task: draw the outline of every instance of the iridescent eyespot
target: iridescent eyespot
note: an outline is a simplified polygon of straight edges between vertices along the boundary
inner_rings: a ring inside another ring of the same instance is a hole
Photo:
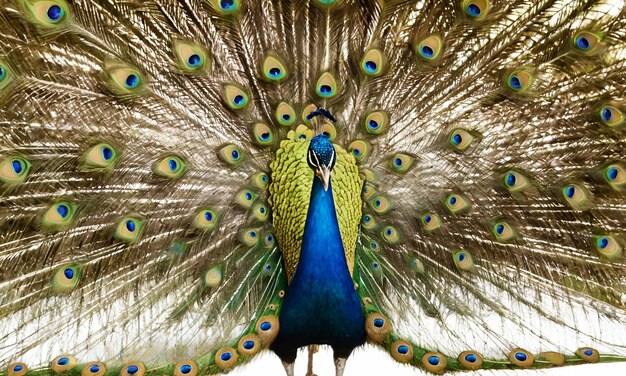
[[[362,59],[360,63],[360,67],[363,73],[369,76],[376,77],[381,75],[383,71],[385,64],[386,59],[384,55],[381,50],[375,48],[367,51]]]
[[[414,162],[415,158],[406,154],[398,153],[391,157],[390,161],[390,165],[393,170],[400,173],[406,173],[410,169]]]
[[[513,364],[521,368],[529,368],[533,365],[534,361],[534,356],[529,352],[520,348],[516,348],[509,353],[508,358]]]
[[[612,235],[597,235],[593,238],[595,238],[596,249],[599,254],[605,257],[610,260],[616,260],[621,258],[622,254],[622,246],[616,237]]]
[[[362,196],[364,200],[368,200],[370,198],[376,193],[376,189],[371,184],[365,183],[362,190]]]
[[[127,95],[138,94],[142,92],[145,85],[143,77],[138,70],[124,63],[111,60],[107,60],[104,67],[108,80],[108,86],[112,93],[118,95],[123,96]]]
[[[422,356],[422,364],[427,371],[438,374],[445,370],[447,365],[447,361],[444,355],[440,353],[434,352],[428,352]]]
[[[585,31],[581,31],[576,34],[573,39],[573,44],[576,51],[585,55],[589,55],[594,53],[599,45],[601,40],[601,35]]]
[[[231,166],[235,167],[241,164],[244,160],[244,156],[242,150],[237,146],[233,144],[224,146],[220,149],[218,154],[221,160]]]
[[[462,271],[474,272],[476,268],[472,257],[470,253],[466,251],[458,251],[453,256],[453,260],[457,268]]]
[[[0,60],[0,90],[1,90],[8,86],[13,80],[13,74],[11,70],[7,64]]]
[[[324,72],[320,77],[317,82],[316,87],[316,92],[320,97],[325,98],[330,98],[334,97],[337,93],[337,83],[333,75],[329,72]]]
[[[252,212],[253,217],[257,220],[261,222],[266,222],[269,217],[270,212],[269,208],[266,204],[260,203],[258,203],[254,205]]]
[[[275,116],[278,123],[284,126],[291,126],[296,120],[296,114],[294,108],[286,102],[280,102],[276,109]]]
[[[39,26],[46,28],[58,27],[59,26],[67,23],[71,16],[71,12],[68,4],[63,0],[51,0],[38,1],[30,2],[23,1],[21,5],[32,15],[31,20]]]
[[[263,189],[267,188],[267,186],[269,183],[269,178],[267,174],[263,172],[261,172],[252,176],[251,180],[252,184],[258,188]]]
[[[263,123],[257,123],[253,125],[252,133],[253,133],[254,140],[258,145],[265,146],[271,146],[274,142],[273,132],[271,128],[267,125]]]
[[[0,160],[0,181],[4,183],[11,184],[19,184],[23,182],[26,178],[30,170],[31,166],[30,162],[23,158],[14,156],[12,157],[7,157]]]
[[[430,232],[440,228],[441,224],[441,220],[438,214],[432,212],[428,212],[424,214],[423,214],[420,219],[422,225],[425,230]]]
[[[27,365],[24,363],[20,362],[18,363],[11,363],[6,367],[6,371],[5,375],[10,376],[25,376],[28,372],[29,371]]]
[[[63,373],[71,370],[77,364],[76,360],[73,356],[67,355],[62,355],[57,357],[50,363],[50,367],[55,373],[59,374],[63,374]]]
[[[483,363],[483,356],[479,353],[475,351],[463,351],[457,358],[460,363],[464,369],[471,370],[475,370],[480,369]]]
[[[243,109],[247,106],[249,101],[249,97],[247,93],[241,88],[237,86],[228,84],[224,86],[223,94],[224,100],[229,108],[235,110]]]
[[[277,54],[273,53],[269,53],[267,57],[264,60],[262,66],[262,72],[264,77],[268,80],[278,82],[282,80],[288,76],[288,72],[283,62]]]
[[[259,229],[245,229],[240,232],[239,238],[240,242],[247,246],[248,247],[252,247],[256,245],[261,237],[261,233],[260,233]]]
[[[76,211],[77,205],[64,201],[60,201],[53,204],[47,209],[43,215],[41,224],[43,228],[57,230],[62,229],[69,225],[72,221],[74,217]]]
[[[610,105],[605,105],[600,108],[599,113],[599,118],[601,122],[605,125],[613,128],[616,127],[621,126],[624,122],[626,118],[622,112],[622,111],[615,107]]]
[[[260,341],[259,337],[256,334],[252,333],[242,337],[238,342],[238,352],[243,355],[250,356],[255,354],[261,350]],[[275,304],[273,308],[274,311],[276,309]]]
[[[238,355],[234,348],[226,347],[220,349],[216,352],[214,357],[215,363],[220,369],[224,370],[228,370],[234,367],[237,363],[238,359]]]
[[[562,190],[563,195],[566,201],[572,208],[576,209],[581,210],[587,207],[590,202],[589,197],[589,193],[586,188],[578,184],[570,184],[565,186]]]
[[[301,116],[302,121],[306,124],[311,124],[311,119],[307,118],[313,111],[317,110],[317,106],[314,104],[309,104],[303,108]]]
[[[250,209],[256,200],[257,198],[257,194],[252,191],[248,189],[243,189],[245,190],[241,190],[239,193],[238,192],[235,198],[235,202],[243,208],[246,209]]]
[[[313,130],[308,128],[308,127],[303,124],[301,124],[296,127],[295,131],[290,131],[288,135],[288,138],[303,142],[310,140],[313,138]]]
[[[58,268],[52,278],[52,289],[55,293],[59,293],[66,292],[75,288],[78,284],[80,280],[81,274],[81,267],[76,264],[62,266]]]
[[[86,170],[98,171],[112,168],[118,160],[118,154],[115,148],[107,143],[100,143],[92,146],[84,152],[81,158],[81,169]]]
[[[523,68],[521,69],[517,69],[508,74],[506,81],[508,88],[518,93],[523,93],[528,91],[532,85],[534,81],[535,77],[533,72],[531,69]]]
[[[488,0],[464,0],[462,3],[462,8],[465,14],[470,18],[476,20],[483,20],[487,16],[489,9],[490,4]]]
[[[123,365],[122,369],[120,372],[120,376],[144,376],[145,372],[146,372],[146,368],[144,364],[140,362],[131,362]]]
[[[337,135],[336,129],[334,125],[328,122],[324,122],[322,126],[321,133],[321,134],[326,135],[329,139],[331,141],[335,140],[335,139]]]
[[[469,205],[466,199],[462,195],[452,193],[445,197],[444,203],[446,207],[450,213],[455,214],[463,212],[469,209]]]
[[[101,376],[105,375],[106,371],[106,366],[102,363],[98,362],[94,362],[92,363],[88,363],[84,366],[82,371],[81,376]]]
[[[153,166],[153,172],[157,175],[167,178],[172,179],[178,179],[185,173],[186,169],[186,163],[179,157],[175,155],[169,155],[156,162]]]
[[[398,340],[393,343],[390,348],[390,353],[393,359],[401,363],[408,363],[413,357],[413,346],[409,342],[402,340]]]
[[[621,164],[615,163],[611,164],[604,169],[603,175],[605,179],[610,186],[615,189],[621,189],[626,183],[626,170]]]
[[[191,74],[205,74],[208,70],[208,54],[205,49],[198,44],[181,40],[174,39],[173,44],[173,49],[175,54],[177,66],[182,73]]]
[[[464,129],[460,128],[456,128],[450,133],[449,140],[449,145],[455,150],[461,152],[465,151],[471,145],[474,140],[474,136],[468,131]]]
[[[364,120],[364,127],[367,133],[378,135],[386,131],[389,125],[389,117],[387,113],[382,111],[376,111],[367,115]]]
[[[506,242],[511,240],[516,237],[516,233],[512,227],[506,222],[502,221],[497,221],[492,226],[492,233],[496,240],[500,242]]]
[[[265,247],[272,248],[274,245],[276,240],[274,235],[271,233],[266,233],[263,238],[263,240]]]
[[[379,252],[381,251],[381,247],[378,243],[378,242],[371,240],[373,241],[370,241],[369,247],[372,252]]]
[[[195,376],[198,374],[199,370],[197,363],[189,359],[181,361],[174,366],[173,376]]]
[[[213,9],[219,14],[223,16],[228,15],[235,15],[240,11],[241,7],[241,0],[210,0],[210,3]]]
[[[391,244],[395,244],[399,243],[400,239],[398,232],[394,227],[390,226],[387,226],[382,229],[381,234],[386,243]]]
[[[195,214],[193,222],[193,227],[201,231],[212,231],[217,225],[219,221],[219,217],[218,213],[214,210],[210,209],[201,209]]]
[[[436,61],[440,56],[443,44],[441,37],[438,35],[433,34],[423,39],[416,44],[415,49],[421,59],[430,62]]]
[[[600,359],[600,357],[599,352],[595,349],[588,347],[584,347],[576,350],[576,355],[581,359],[589,363],[597,363]]]
[[[145,220],[135,217],[125,217],[118,223],[114,237],[119,240],[124,242],[131,243],[138,241],[143,230],[145,224]]]
[[[406,259],[411,269],[415,272],[419,274],[423,274],[425,273],[425,269],[424,265],[420,259],[414,257],[410,257],[408,255]]]
[[[530,184],[527,178],[521,173],[517,171],[513,170],[508,170],[503,176],[503,181],[505,186],[509,192],[513,193],[522,192],[527,189],[530,188]]]
[[[362,227],[367,230],[372,230],[376,228],[378,224],[376,220],[373,216],[369,214],[365,214],[362,218],[361,223]]]
[[[390,211],[391,211],[393,207],[390,200],[387,197],[383,196],[376,196],[369,201],[370,205],[371,208],[378,214],[385,214]]]
[[[204,278],[204,281],[207,287],[213,288],[217,287],[221,284],[222,280],[222,273],[221,266],[217,265],[207,271]]]
[[[363,140],[356,140],[351,142],[348,148],[349,152],[353,155],[357,162],[360,162],[366,159],[369,154],[370,150],[370,146]]]

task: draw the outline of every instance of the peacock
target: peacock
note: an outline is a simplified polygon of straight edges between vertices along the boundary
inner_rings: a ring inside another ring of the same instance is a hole
[[[626,3],[614,0],[6,0],[0,8],[0,376],[188,376],[224,374],[264,352],[276,353],[291,376],[299,349],[331,346],[337,375],[343,375],[346,359],[366,342],[384,349],[394,360],[434,374],[479,370],[531,369],[626,360],[626,32]]]

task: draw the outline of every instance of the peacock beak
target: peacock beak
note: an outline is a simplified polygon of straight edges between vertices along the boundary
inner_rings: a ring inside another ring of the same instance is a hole
[[[316,175],[322,182],[325,191],[327,191],[329,186],[331,169],[327,166],[322,166],[317,169],[316,170]]]

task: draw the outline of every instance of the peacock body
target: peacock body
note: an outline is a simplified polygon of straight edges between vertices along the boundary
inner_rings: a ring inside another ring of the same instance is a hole
[[[413,1],[347,0],[149,0],[14,0],[3,3],[0,15],[0,357],[1,376],[59,375],[186,376],[226,373],[267,348],[279,356],[291,376],[298,348],[323,343],[332,347],[339,376],[350,353],[366,342],[385,348],[394,359],[436,374],[460,370],[537,368],[626,360],[625,166],[626,3],[618,0]]]

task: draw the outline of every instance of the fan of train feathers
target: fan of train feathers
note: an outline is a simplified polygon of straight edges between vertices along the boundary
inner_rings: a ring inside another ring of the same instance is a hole
[[[271,344],[280,331],[279,312],[295,271],[314,174],[305,161],[312,136],[323,134],[333,142],[339,159],[332,175],[346,259],[362,304],[367,341],[385,347],[394,359],[437,373],[458,370],[544,367],[626,359],[626,264],[623,253],[626,224],[626,6],[622,0],[459,0],[455,1],[347,0],[242,1],[238,0],[14,0],[2,3],[0,18],[0,361],[5,376],[72,372],[83,376],[165,374],[178,376],[222,373],[246,361]]]

